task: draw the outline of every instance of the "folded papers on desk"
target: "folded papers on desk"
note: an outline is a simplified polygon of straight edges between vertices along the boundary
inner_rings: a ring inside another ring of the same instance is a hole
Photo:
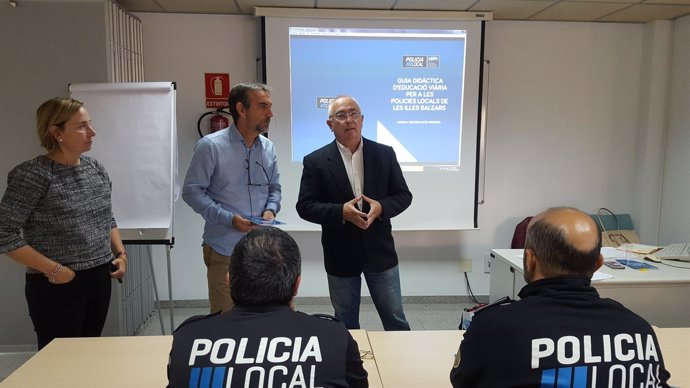
[[[593,281],[597,281],[614,278],[615,276],[599,271],[596,271],[593,275],[591,280]]]
[[[662,247],[643,244],[637,243],[630,243],[626,244],[623,244],[615,248],[620,251],[633,253],[645,255],[653,253],[658,251],[662,249]]]

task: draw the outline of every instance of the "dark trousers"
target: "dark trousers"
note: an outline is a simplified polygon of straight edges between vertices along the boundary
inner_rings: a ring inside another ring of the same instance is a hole
[[[29,312],[37,337],[39,351],[55,338],[68,337],[99,337],[103,329],[109,308],[111,293],[110,262],[103,265],[93,268],[76,272],[76,276],[71,282],[64,284],[52,284],[44,274],[26,274],[26,280],[25,291]]]

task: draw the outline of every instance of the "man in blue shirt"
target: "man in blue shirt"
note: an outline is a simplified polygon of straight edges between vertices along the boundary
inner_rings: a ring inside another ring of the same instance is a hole
[[[202,248],[207,271],[210,307],[212,312],[229,310],[233,305],[226,279],[231,254],[235,245],[241,237],[256,226],[248,217],[260,217],[272,220],[280,209],[281,192],[275,147],[271,141],[260,135],[266,133],[273,115],[270,87],[256,83],[240,83],[232,88],[228,99],[229,107],[234,123],[229,127],[203,137],[197,144],[183,186],[182,197],[191,208],[202,216],[205,222]]]

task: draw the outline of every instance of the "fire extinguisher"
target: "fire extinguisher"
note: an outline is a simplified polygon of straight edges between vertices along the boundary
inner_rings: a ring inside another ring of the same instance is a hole
[[[209,120],[209,125],[207,130],[207,134],[212,133],[227,127],[230,125],[230,120],[225,115],[230,116],[230,113],[223,110],[223,107],[215,110],[204,113],[198,120],[197,127],[200,137],[205,136],[201,129],[202,121],[205,117],[209,115],[213,115]]]

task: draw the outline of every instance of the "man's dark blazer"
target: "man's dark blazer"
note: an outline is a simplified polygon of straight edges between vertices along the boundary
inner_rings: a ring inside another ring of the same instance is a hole
[[[343,204],[355,198],[339,149],[335,141],[305,156],[298,200],[296,207],[301,218],[322,225],[322,242],[326,272],[332,275],[347,277],[357,276],[362,273],[365,263],[368,270],[379,272],[389,269],[398,264],[398,260],[391,231],[391,219],[411,205],[412,195],[408,188],[394,152],[391,147],[362,138],[364,177],[363,194],[372,199],[379,201],[382,207],[382,214],[365,231],[343,220]],[[362,211],[368,214],[369,206],[365,200]]]

